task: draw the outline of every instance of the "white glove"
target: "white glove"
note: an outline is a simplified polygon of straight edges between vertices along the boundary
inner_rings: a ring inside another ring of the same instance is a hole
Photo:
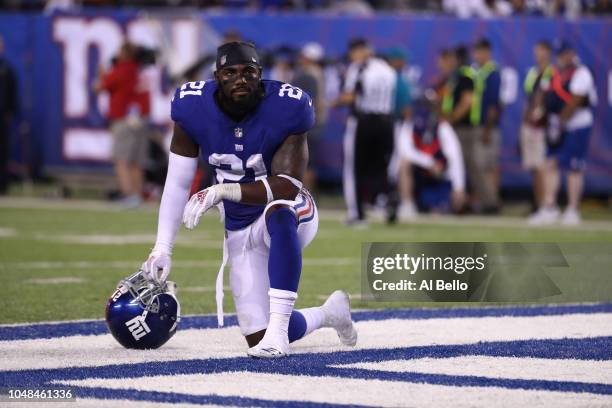
[[[164,251],[154,249],[150,254],[147,260],[142,264],[141,268],[146,278],[152,281],[165,282],[170,272],[171,266],[171,255]]]
[[[218,205],[224,198],[235,202],[239,202],[241,198],[241,189],[239,183],[231,183],[229,184],[217,184],[198,192],[191,197],[185,207],[183,215],[183,222],[188,229],[194,229],[198,224],[201,216],[208,211],[214,206]]]
[[[194,194],[186,204],[183,215],[183,222],[188,229],[194,229],[198,224],[201,216],[211,208],[219,203],[222,199],[218,193],[217,188],[220,185],[214,185]]]

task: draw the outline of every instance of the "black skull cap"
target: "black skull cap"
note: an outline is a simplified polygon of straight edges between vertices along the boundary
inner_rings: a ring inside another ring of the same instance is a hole
[[[251,64],[261,69],[260,59],[254,44],[249,42],[239,41],[235,42],[230,42],[220,45],[217,50],[216,67],[217,70],[230,66],[241,64]]]

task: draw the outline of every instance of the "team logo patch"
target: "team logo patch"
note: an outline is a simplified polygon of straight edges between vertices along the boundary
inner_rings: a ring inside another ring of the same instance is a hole
[[[222,55],[224,56],[221,56],[220,61],[220,65],[222,65],[222,66],[226,64],[227,60],[227,56],[226,55]]]
[[[208,192],[208,190],[203,190],[199,192],[198,191],[197,196],[198,202],[202,204],[203,203],[204,203],[206,196]]]
[[[130,320],[125,323],[128,329],[131,333],[135,340],[138,341],[147,334],[151,332],[151,330],[146,322],[146,317],[148,312],[145,310],[142,315],[137,316]]]
[[[241,128],[235,128],[234,130],[234,134],[236,138],[242,138],[243,136],[243,129]]]

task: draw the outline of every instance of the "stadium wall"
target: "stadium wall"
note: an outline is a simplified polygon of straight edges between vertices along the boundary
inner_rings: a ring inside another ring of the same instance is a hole
[[[240,31],[244,38],[254,41],[261,47],[271,49],[283,45],[298,47],[309,41],[320,41],[329,57],[341,57],[345,52],[348,39],[357,36],[368,37],[378,50],[399,45],[409,50],[410,76],[422,87],[431,82],[436,74],[436,55],[441,48],[471,42],[484,35],[493,43],[495,59],[502,69],[502,98],[505,104],[502,122],[503,145],[501,157],[504,188],[529,188],[529,175],[521,169],[517,137],[523,103],[522,81],[532,61],[532,47],[540,39],[570,38],[581,59],[593,72],[597,84],[598,104],[594,107],[596,122],[590,146],[586,190],[592,194],[608,194],[612,189],[612,41],[609,20],[599,19],[567,20],[534,18],[514,18],[490,20],[460,20],[448,17],[379,15],[375,17],[361,17],[318,15],[212,15],[201,12],[186,11],[171,15],[144,14],[136,11],[84,10],[77,13],[45,15],[19,14],[0,14],[0,33],[5,39],[7,57],[16,69],[20,81],[21,117],[29,126],[21,127],[24,136],[14,145],[13,157],[27,157],[40,167],[107,167],[110,153],[110,138],[105,126],[104,115],[108,101],[104,96],[97,96],[91,91],[98,65],[106,65],[126,37],[148,46],[160,49],[163,66],[149,68],[147,76],[152,85],[152,120],[161,127],[169,127],[169,102],[174,86],[168,78],[181,72],[205,54],[213,52],[223,34],[231,28]],[[323,134],[320,155],[320,175],[328,181],[340,182],[343,129],[346,111],[333,110]]]

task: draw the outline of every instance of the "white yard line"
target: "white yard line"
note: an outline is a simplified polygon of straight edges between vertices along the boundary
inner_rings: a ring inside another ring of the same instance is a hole
[[[36,408],[61,408],[59,407],[71,408],[144,408],[152,407],[157,408],[190,408],[199,407],[216,408],[221,406],[213,405],[206,405],[182,403],[167,403],[144,401],[138,401],[115,399],[106,400],[77,398],[74,402],[68,402],[64,405],[60,405],[58,401],[48,402],[40,401],[33,405]],[[22,403],[14,403],[14,405],[7,405],[16,408],[28,408]]]
[[[453,387],[438,385],[364,379],[300,376],[245,372],[228,372],[230,373],[177,375],[119,379],[93,379],[66,381],[60,384],[79,386],[123,389],[127,388],[148,391],[159,391],[159,384],[163,384],[163,391],[196,395],[215,395],[254,398],[282,401],[291,400],[338,404],[359,404],[389,407],[439,407],[443,406],[462,407],[484,406],[507,407],[527,406],[532,407],[549,407],[604,406],[612,402],[612,397],[608,396],[583,393],[553,392],[546,390],[533,390],[507,389],[495,387]]]
[[[0,200],[0,208],[37,209],[79,210],[98,211],[134,211],[132,210],[127,210],[116,203],[108,201],[94,200],[37,198],[25,197],[2,197]],[[157,211],[158,205],[151,203],[145,203],[138,210]]]
[[[119,261],[28,261],[4,262],[0,264],[0,269],[4,268],[9,269],[96,269],[103,268],[132,269],[140,267],[140,263],[136,261],[121,260]],[[333,266],[360,265],[360,260],[357,258],[304,258],[302,263],[306,266]],[[200,268],[219,267],[222,259],[215,260],[185,261],[177,260],[172,262],[174,267],[193,268]]]
[[[414,222],[406,223],[406,225],[452,225],[475,226],[492,226],[512,228],[532,228],[546,230],[575,230],[598,231],[612,231],[612,221],[606,220],[587,220],[577,227],[567,227],[559,225],[542,226],[529,226],[524,217],[501,216],[497,217],[469,216],[458,217],[445,215],[435,215],[421,214]],[[30,208],[53,209],[69,209],[103,211],[127,211],[113,203],[97,200],[58,199],[3,197],[0,201],[0,208]],[[342,210],[335,210],[319,209],[319,215],[322,220],[342,222],[346,217],[346,212]],[[148,203],[139,209],[149,212],[158,212],[158,203]],[[218,213],[214,212],[205,216],[218,218]],[[382,221],[375,216],[370,219],[378,223]]]
[[[34,234],[34,239],[41,241],[66,243],[78,245],[107,245],[111,246],[131,244],[145,244],[150,245],[155,242],[156,234],[93,234],[53,235],[41,233]],[[179,237],[176,241],[177,245],[189,247],[194,247],[206,249],[218,249],[222,248],[222,236],[220,233],[220,239],[215,239],[205,238],[201,235],[197,236],[185,236]]]
[[[63,277],[41,278],[33,278],[22,281],[27,284],[46,285],[69,284],[76,284],[85,283],[88,279],[78,277],[67,276],[69,277]]]
[[[575,381],[605,384],[612,384],[612,361],[596,361],[567,359],[559,360],[549,359],[481,356],[463,356],[448,358],[422,358],[418,359],[360,363],[335,366],[346,368],[359,368],[375,371],[408,372],[449,375],[454,376],[481,376],[485,372],[487,377],[496,378],[506,378],[532,380],[563,381]]]

